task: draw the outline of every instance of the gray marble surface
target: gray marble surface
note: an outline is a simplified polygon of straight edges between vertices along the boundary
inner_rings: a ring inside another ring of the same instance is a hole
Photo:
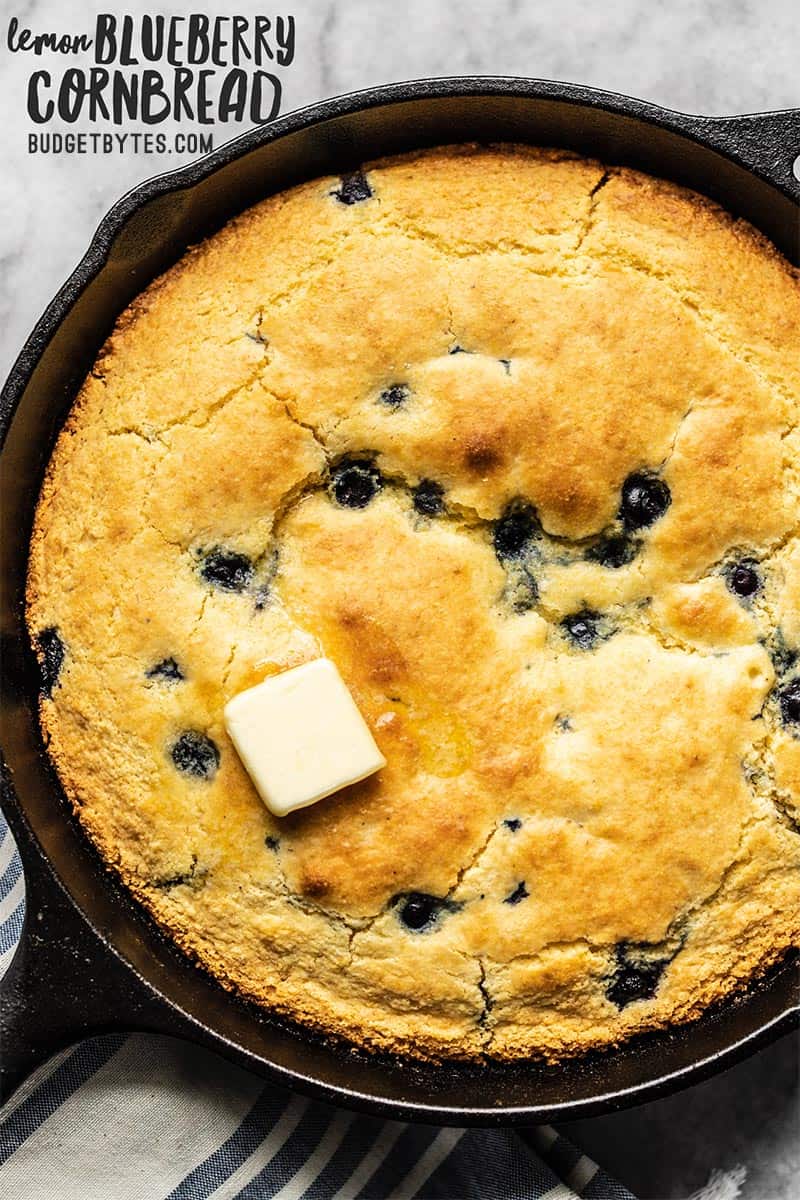
[[[678,109],[718,114],[765,110],[800,104],[800,0],[526,0],[309,0],[266,6],[240,0],[226,7],[199,0],[184,5],[125,0],[122,11],[151,13],[215,11],[293,13],[297,21],[296,61],[282,72],[285,110],[353,88],[412,77],[466,73],[507,73],[583,82],[648,98]],[[717,1200],[796,1200],[800,1195],[800,1125],[797,1040],[788,1037],[720,1077],[674,1097],[624,1113],[575,1123],[564,1130],[643,1199],[685,1198],[698,1191]],[[82,254],[104,210],[128,188],[145,177],[179,164],[189,156],[126,153],[110,156],[31,156],[24,100],[25,78],[43,61],[1,51],[4,168],[0,180],[0,369],[4,374],[44,306]],[[87,29],[95,12],[113,8],[84,0],[24,0],[1,4],[4,30],[13,14],[36,32]],[[229,125],[217,133],[218,144],[238,130]],[[713,1170],[722,1172],[709,1192],[704,1188]]]

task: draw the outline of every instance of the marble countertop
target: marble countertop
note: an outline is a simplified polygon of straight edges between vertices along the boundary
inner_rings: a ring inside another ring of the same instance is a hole
[[[587,0],[407,0],[306,0],[268,6],[238,0],[229,8],[242,15],[293,13],[297,23],[296,61],[280,72],[284,87],[283,111],[354,88],[413,77],[473,73],[524,75],[581,82],[642,97],[685,111],[732,114],[800,105],[800,4],[795,0],[616,0],[610,5]],[[721,1076],[674,1097],[622,1113],[565,1126],[563,1131],[644,1200],[706,1196],[711,1200],[795,1200],[800,1180],[800,1124],[797,1039],[786,1038]],[[28,134],[34,129],[25,112],[25,83],[30,72],[48,62],[3,51],[4,171],[0,179],[0,263],[0,371],[5,374],[44,306],[80,258],[101,216],[114,200],[136,182],[193,157],[125,152],[112,155],[57,156],[28,153]],[[96,13],[112,6],[81,0],[25,0],[4,6],[5,27],[13,14],[34,31],[86,31]],[[128,0],[121,10],[130,13],[215,12],[205,0],[180,5]],[[218,145],[240,130],[230,124],[217,134]],[[707,1192],[710,1172],[723,1172]]]

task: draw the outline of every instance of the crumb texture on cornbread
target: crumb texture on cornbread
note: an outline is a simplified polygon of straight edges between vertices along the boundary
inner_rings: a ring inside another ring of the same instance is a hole
[[[663,181],[554,151],[465,145],[379,162],[343,179],[322,178],[262,202],[193,250],[129,306],[102,350],[58,439],[37,507],[28,585],[28,624],[42,669],[41,727],[65,790],[90,838],[164,930],[227,986],[310,1027],[372,1047],[431,1057],[562,1057],[692,1018],[775,962],[800,936],[800,286],[797,274],[758,233],[702,198]],[[388,764],[380,773],[279,821],[264,808],[223,728],[224,704],[272,674],[324,655],[336,663]]]

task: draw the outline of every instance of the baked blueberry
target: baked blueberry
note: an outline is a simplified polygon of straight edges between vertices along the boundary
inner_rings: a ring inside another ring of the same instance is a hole
[[[496,555],[501,562],[520,558],[540,531],[539,523],[534,508],[529,504],[517,501],[509,504],[494,527],[493,542]]]
[[[380,402],[389,408],[396,409],[404,405],[410,395],[410,388],[405,384],[400,383],[391,385],[382,391],[379,398]]]
[[[623,482],[620,515],[626,530],[637,530],[650,526],[665,513],[671,502],[671,495],[668,485],[655,474],[644,472],[634,472]]]
[[[206,734],[193,730],[184,731],[170,749],[170,754],[175,767],[183,773],[194,777],[210,781],[216,773],[220,760],[220,754],[217,746]]]
[[[743,560],[730,566],[726,574],[726,580],[728,588],[733,594],[742,598],[749,598],[756,594],[761,588],[761,580],[756,563],[752,560]]]
[[[279,849],[280,843],[279,839],[272,835],[267,835],[265,838],[265,846],[272,851],[276,851]]]
[[[586,558],[603,566],[612,569],[618,569],[630,563],[636,555],[638,548],[637,541],[623,534],[606,536],[587,551]]]
[[[204,580],[213,586],[224,591],[241,592],[247,587],[253,577],[253,564],[246,555],[219,547],[216,547],[204,555],[200,573]]]
[[[336,467],[332,480],[331,489],[336,502],[342,506],[359,509],[366,507],[382,488],[381,474],[371,460],[345,460]]]
[[[798,659],[798,654],[796,650],[788,645],[782,632],[778,627],[773,633],[767,644],[768,651],[777,675],[780,676],[784,675],[794,667]]]
[[[512,892],[504,899],[504,903],[514,906],[530,895],[524,881],[520,881]]]
[[[515,818],[504,819],[504,825],[513,832],[517,832],[521,828],[522,822],[519,818]]]
[[[787,724],[800,724],[800,678],[796,678],[780,690],[779,695],[780,710],[783,721]]]
[[[65,648],[56,627],[48,627],[40,632],[35,639],[35,648],[38,662],[40,678],[40,690],[45,696],[50,696],[59,679],[65,656]]]
[[[600,618],[598,614],[588,610],[582,610],[577,613],[569,615],[562,620],[561,624],[566,634],[575,645],[583,650],[589,650],[594,646],[600,636],[599,625]]]
[[[373,192],[363,172],[360,169],[342,176],[339,188],[332,193],[339,202],[349,206],[366,200],[372,197]]]
[[[175,659],[170,656],[160,661],[146,671],[146,678],[157,678],[162,679],[168,682],[180,681],[184,679],[184,675]]]
[[[418,932],[428,929],[435,923],[442,910],[452,907],[448,902],[440,898],[424,893],[412,892],[398,898],[398,915],[401,922],[410,930]]]
[[[620,1009],[635,1001],[649,999],[654,996],[668,959],[632,962],[628,954],[627,946],[618,946],[616,953],[616,969],[606,992],[607,997]]]
[[[412,495],[414,508],[419,514],[430,517],[441,515],[444,511],[443,488],[433,480],[423,478],[413,490]]]

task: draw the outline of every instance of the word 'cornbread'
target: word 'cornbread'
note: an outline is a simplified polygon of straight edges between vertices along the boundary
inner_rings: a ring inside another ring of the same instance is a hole
[[[800,288],[797,274],[762,237],[703,198],[649,177],[561,153],[514,147],[453,147],[377,163],[341,179],[320,179],[264,201],[189,253],[130,306],[103,349],[58,440],[38,506],[29,574],[29,628],[43,671],[42,726],[61,781],[91,839],[165,931],[228,987],[308,1026],[367,1046],[431,1057],[560,1057],[692,1018],[776,961],[797,940],[800,921]],[[324,655],[334,661],[388,764],[376,775],[281,820],[267,813],[223,729],[225,703],[270,675]]]

